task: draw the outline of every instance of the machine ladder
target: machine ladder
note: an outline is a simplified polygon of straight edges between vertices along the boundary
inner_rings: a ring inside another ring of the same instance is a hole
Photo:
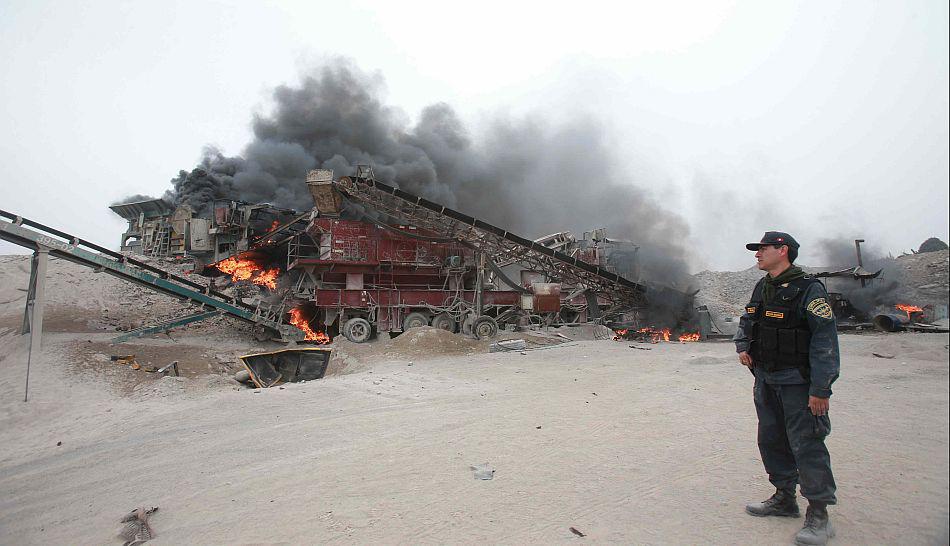
[[[170,245],[170,227],[167,223],[163,222],[157,225],[155,229],[151,231],[148,238],[143,245],[143,254],[153,257],[160,257],[167,256]]]

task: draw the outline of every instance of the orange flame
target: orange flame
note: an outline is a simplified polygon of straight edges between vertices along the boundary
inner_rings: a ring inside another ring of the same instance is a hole
[[[280,274],[280,270],[276,268],[260,272],[257,277],[252,280],[255,284],[267,287],[272,290],[277,289],[277,278]]]
[[[290,310],[290,323],[305,333],[305,340],[316,341],[321,344],[325,344],[330,342],[329,336],[322,332],[317,332],[312,329],[308,320],[304,319],[303,312],[300,308],[295,308]]]
[[[652,343],[658,343],[661,341],[671,342],[671,328],[656,329],[652,327],[645,327],[636,330],[636,334],[644,334],[643,338],[647,336]],[[688,332],[679,335],[676,339],[680,342],[695,342],[700,341],[702,335],[698,332]],[[612,338],[617,341],[623,340],[628,333],[627,329],[616,330],[616,335]]]
[[[911,314],[917,312],[921,312],[924,310],[921,308],[916,306],[905,304],[896,304],[895,307],[900,310],[905,311],[908,317],[908,320],[911,320]]]
[[[230,275],[235,282],[240,281],[249,281],[255,284],[266,287],[274,291],[277,287],[276,282],[281,270],[277,268],[265,270],[253,260],[237,258],[232,256],[215,264],[215,267],[222,272]]]
[[[267,231],[273,231],[278,228],[280,224],[278,220],[274,220],[269,230]]]
[[[650,327],[644,327],[636,331],[639,333],[648,334],[651,338],[651,343],[657,343],[662,340],[663,341],[670,341],[671,332],[669,328],[657,329]]]

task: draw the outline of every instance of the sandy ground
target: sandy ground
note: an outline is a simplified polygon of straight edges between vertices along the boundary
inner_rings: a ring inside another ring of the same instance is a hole
[[[238,386],[224,374],[234,353],[258,348],[252,343],[183,334],[138,342],[139,355],[156,363],[177,359],[190,362],[188,377],[157,379],[107,361],[109,334],[92,332],[47,334],[43,361],[32,365],[29,402],[23,403],[26,338],[0,328],[0,544],[118,544],[119,519],[136,506],[160,506],[150,521],[158,536],[148,544],[479,543],[787,544],[802,520],[752,518],[743,513],[744,504],[771,494],[756,448],[750,374],[736,363],[731,343],[640,345],[652,350],[635,350],[629,342],[581,341],[520,353],[487,353],[483,345],[461,343],[449,355],[413,347],[410,337],[358,348],[341,344],[333,375],[318,381],[258,391]],[[833,544],[947,544],[948,509],[948,336],[944,334],[842,335],[843,371],[832,400],[833,432],[828,441],[839,488],[839,504],[831,512],[839,533]],[[474,479],[471,466],[487,463],[496,471],[491,481]]]

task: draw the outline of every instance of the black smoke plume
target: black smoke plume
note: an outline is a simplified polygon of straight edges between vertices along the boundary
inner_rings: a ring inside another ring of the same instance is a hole
[[[380,180],[531,238],[567,229],[577,234],[603,226],[612,238],[630,240],[640,245],[642,278],[687,287],[686,222],[660,206],[643,187],[657,185],[655,181],[631,179],[603,126],[584,116],[556,126],[537,116],[520,119],[497,116],[474,136],[450,106],[440,103],[426,107],[413,125],[403,112],[382,102],[381,78],[367,75],[345,60],[334,61],[306,75],[298,86],[280,86],[273,92],[274,106],[271,112],[253,117],[253,140],[239,157],[227,157],[213,149],[206,149],[199,165],[189,172],[181,171],[165,197],[177,204],[187,203],[200,213],[206,211],[212,199],[225,198],[305,210],[313,206],[304,181],[308,169],[332,168],[337,176],[351,174],[353,164],[370,164]]]
[[[899,302],[902,290],[903,276],[899,264],[890,256],[886,256],[875,246],[861,243],[862,268],[866,271],[873,273],[881,270],[880,276],[863,284],[852,277],[827,278],[826,285],[829,291],[842,293],[854,307],[866,314],[870,315],[880,311],[893,312],[893,305]],[[858,267],[857,253],[854,239],[838,238],[821,239],[818,244],[828,266],[827,271],[836,271]]]

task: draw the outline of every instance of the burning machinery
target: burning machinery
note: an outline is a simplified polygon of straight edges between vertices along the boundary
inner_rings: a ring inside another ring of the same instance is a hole
[[[189,257],[196,260],[196,270],[211,262],[217,262],[236,253],[248,250],[277,227],[293,221],[299,214],[292,210],[274,207],[268,204],[255,204],[226,200],[215,200],[205,215],[198,215],[188,204],[174,208],[161,198],[153,200],[112,205],[110,209],[128,221],[128,228],[122,235],[120,249],[124,251],[156,257]]]
[[[424,325],[490,338],[501,327],[562,324],[593,321],[640,328],[656,319],[659,310],[665,322],[679,324],[692,310],[692,295],[669,290],[653,291],[665,304],[647,304],[647,286],[628,279],[636,274],[636,244],[608,239],[603,229],[588,233],[579,241],[566,231],[533,241],[377,181],[368,167],[358,167],[355,176],[334,180],[332,170],[311,170],[306,181],[316,207],[308,213],[231,201],[214,202],[210,219],[197,216],[185,205],[173,211],[163,200],[115,205],[111,208],[130,222],[122,241],[123,249],[164,256],[189,256],[212,264],[197,270],[209,275],[228,274],[232,279],[261,286],[256,297],[272,308],[288,309],[284,319],[304,332],[309,339],[324,343],[339,332],[355,343],[366,341],[376,332],[397,332]]]

